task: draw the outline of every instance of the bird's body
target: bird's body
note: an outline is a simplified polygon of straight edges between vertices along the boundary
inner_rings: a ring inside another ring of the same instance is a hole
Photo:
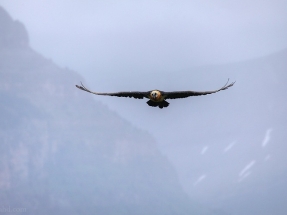
[[[227,82],[223,87],[217,90],[211,91],[201,91],[203,92],[195,91],[176,91],[168,92],[157,90],[148,91],[144,92],[134,91],[121,92],[109,93],[100,93],[91,91],[87,89],[84,85],[80,86],[76,85],[76,87],[82,90],[93,94],[100,95],[111,96],[136,98],[137,99],[141,99],[146,98],[150,100],[146,102],[148,105],[153,107],[157,107],[161,108],[170,106],[166,99],[173,99],[184,98],[192,96],[198,96],[210,94],[218,92],[222,90],[225,90],[232,86],[235,82],[230,83],[232,84],[226,85],[229,83]]]

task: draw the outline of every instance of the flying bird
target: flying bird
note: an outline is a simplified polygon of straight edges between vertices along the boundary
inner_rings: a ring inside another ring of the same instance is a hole
[[[153,90],[144,92],[136,91],[117,92],[111,93],[104,93],[94,92],[87,89],[81,82],[81,86],[76,85],[76,87],[84,91],[94,94],[98,95],[111,96],[124,97],[128,97],[137,99],[141,99],[145,98],[149,99],[147,102],[148,105],[154,107],[158,107],[161,109],[169,106],[169,103],[165,100],[168,99],[175,99],[184,98],[192,96],[198,96],[210,94],[225,90],[234,85],[235,81],[228,85],[229,80],[229,78],[227,82],[222,88],[212,91],[177,91],[167,92],[159,90]]]

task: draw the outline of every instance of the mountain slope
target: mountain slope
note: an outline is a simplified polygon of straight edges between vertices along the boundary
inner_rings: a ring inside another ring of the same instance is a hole
[[[92,96],[79,90],[74,86],[83,78],[71,70],[60,68],[51,61],[44,58],[29,47],[27,32],[20,22],[12,20],[4,10],[0,7],[0,83],[1,115],[0,129],[1,154],[0,159],[0,200],[2,208],[25,208],[28,214],[180,214],[211,214],[206,210],[191,202],[180,186],[174,170],[166,158],[159,153],[154,140],[149,134],[136,128],[100,103],[93,100]],[[9,214],[18,213],[10,210]]]
[[[169,136],[169,143],[161,146],[178,170],[182,184],[189,195],[214,208],[221,208],[233,214],[284,214],[287,210],[286,205],[283,201],[287,195],[286,189],[287,185],[286,151],[287,107],[286,93],[287,49],[265,57],[247,61],[218,66],[214,65],[193,69],[193,72],[183,71],[177,75],[185,80],[175,80],[179,87],[187,85],[195,80],[208,86],[212,86],[219,79],[229,78],[236,81],[235,85],[227,91],[212,97],[196,98],[185,101],[185,105],[180,106],[185,115],[185,123],[181,130],[177,130],[176,137]],[[176,142],[177,136],[181,136],[180,141]],[[174,124],[174,131],[178,124]],[[176,114],[172,111],[169,115]],[[177,104],[183,104],[182,100]]]

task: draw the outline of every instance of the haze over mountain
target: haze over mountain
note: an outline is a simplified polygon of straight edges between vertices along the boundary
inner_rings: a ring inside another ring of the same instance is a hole
[[[186,40],[193,32],[186,34],[174,31],[175,24],[161,32],[162,28],[153,28],[147,23],[138,27],[139,23],[130,18],[129,13],[121,13],[125,19],[117,19],[118,13],[111,13],[122,8],[112,7],[109,13],[102,12],[99,19],[92,20],[99,24],[108,17],[109,25],[100,25],[105,31],[95,31],[99,37],[95,37],[90,24],[92,19],[78,19],[79,16],[63,16],[62,12],[67,7],[57,8],[58,13],[48,16],[46,23],[58,23],[56,17],[64,17],[60,31],[52,31],[53,27],[44,27],[44,31],[34,26],[33,31],[42,33],[46,31],[49,36],[37,38],[38,47],[46,47],[45,38],[50,45],[51,58],[77,70],[86,77],[85,85],[92,90],[99,91],[148,90],[156,88],[163,90],[212,90],[220,87],[229,79],[237,82],[231,89],[213,95],[172,101],[169,107],[163,110],[151,108],[142,100],[109,97],[91,96],[75,88],[73,84],[79,84],[84,78],[65,68],[61,78],[52,79],[56,74],[47,75],[51,81],[29,83],[31,95],[39,93],[34,90],[43,87],[52,95],[37,98],[37,102],[41,101],[44,114],[29,106],[21,103],[21,111],[30,110],[43,118],[48,110],[57,119],[68,118],[68,126],[86,119],[91,123],[80,123],[85,128],[82,132],[75,126],[71,133],[80,134],[80,138],[71,137],[67,142],[77,140],[81,146],[83,139],[89,143],[90,132],[98,138],[92,126],[98,121],[106,126],[99,126],[99,133],[105,138],[111,138],[105,128],[109,128],[125,140],[125,134],[135,133],[134,128],[129,124],[133,132],[116,132],[125,125],[126,121],[118,126],[115,120],[105,121],[111,114],[117,118],[119,115],[137,127],[150,133],[153,137],[141,131],[141,140],[154,146],[155,140],[160,150],[172,163],[178,173],[181,184],[192,199],[215,210],[222,209],[218,214],[223,214],[222,210],[234,215],[253,215],[286,214],[287,181],[286,152],[286,87],[287,55],[285,33],[277,34],[275,28],[286,33],[286,6],[277,2],[249,2],[254,5],[254,11],[241,2],[242,7],[251,13],[246,17],[239,13],[237,17],[243,17],[245,21],[237,29],[238,23],[223,16],[217,17],[207,15],[207,19],[191,19],[207,22],[214,18],[218,28],[209,28],[205,25],[198,25],[210,32],[221,31],[222,20],[229,23],[234,31],[220,38],[222,43],[216,45],[214,39],[200,44],[208,54],[203,56],[201,48],[193,49],[198,40]],[[186,67],[190,63],[210,57],[209,52],[216,56],[221,54],[246,57],[259,50],[265,50],[254,59],[225,64],[215,65],[215,63],[199,67]],[[182,14],[182,20],[189,24],[191,14],[188,7],[183,8],[180,4],[177,10],[172,10],[171,15]],[[52,133],[62,138],[64,124],[57,123],[57,129],[51,129]],[[204,31],[199,31],[196,38],[206,39],[215,37],[213,33],[208,34]],[[10,67],[18,67],[14,60],[7,61],[9,52],[5,52],[4,65],[10,63]],[[104,175],[114,175],[114,165],[108,160],[100,161],[111,166],[111,171]],[[161,26],[169,13],[162,18],[158,15],[156,21],[157,26]],[[70,15],[82,14],[83,8],[76,10],[73,6]],[[281,47],[280,53],[268,48],[270,44]],[[21,70],[16,76],[22,81],[26,76]],[[49,15],[54,6],[49,3],[49,7],[44,10]],[[261,9],[270,4],[265,10],[269,12],[267,17]],[[80,35],[85,39],[69,40]],[[250,21],[250,14],[254,14],[256,20]],[[35,14],[29,14],[33,21],[42,21],[34,19]],[[128,24],[134,24],[132,29],[126,26],[126,19]],[[66,31],[64,23],[66,23],[71,31]],[[18,96],[22,88],[15,88]],[[105,154],[105,149],[97,150],[101,154]],[[150,4],[143,10],[149,12]],[[271,14],[276,14],[274,19],[269,19]],[[131,142],[139,140],[138,134]],[[31,51],[24,59],[30,59]],[[90,120],[98,117],[105,120]],[[46,98],[57,100],[57,104]],[[10,116],[7,112],[3,111],[4,116]],[[163,32],[173,33],[171,37]],[[36,73],[30,73],[34,80]],[[80,104],[81,110],[74,110]],[[234,33],[237,37],[228,38]],[[103,118],[99,111],[108,117]],[[136,153],[142,150],[135,148]],[[94,14],[91,6],[90,14]],[[126,171],[133,169],[128,166]],[[214,11],[220,11],[218,6]],[[153,166],[153,161],[147,164]],[[113,114],[105,110],[112,110]],[[152,14],[157,15],[157,10]],[[76,120],[71,115],[75,114]],[[89,153],[83,152],[84,156]]]
[[[154,138],[148,133],[136,128],[117,114],[109,110],[107,106],[93,100],[91,95],[84,94],[74,86],[83,78],[72,70],[60,68],[50,60],[46,59],[29,47],[28,36],[24,26],[18,21],[14,21],[0,6],[0,95],[1,99],[0,114],[0,145],[1,149],[0,168],[0,202],[1,211],[5,214],[18,214],[17,209],[24,208],[26,214],[178,214],[213,214],[188,198],[180,185],[175,171],[165,156],[161,154],[157,148]]]
[[[113,85],[116,85],[117,76],[127,72],[130,81],[135,82],[138,73],[150,73],[166,71],[174,72],[200,65],[213,64],[219,64],[245,60],[275,52],[287,46],[287,0],[243,0],[239,1],[205,0],[195,0],[191,1],[183,0],[174,1],[164,0],[152,1],[154,0],[136,1],[131,0],[119,1],[115,0],[105,1],[84,0],[80,1],[60,0],[27,0],[23,1],[15,0],[0,0],[0,4],[9,12],[14,19],[21,20],[28,29],[31,41],[31,47],[40,52],[45,56],[54,60],[57,64],[71,68],[83,75],[86,79],[93,80],[98,88],[100,83],[105,83],[112,79]],[[158,83],[151,78],[149,82]],[[111,90],[109,84],[106,90]],[[96,79],[102,80],[97,84]]]
[[[134,124],[154,134],[160,149],[170,160],[176,168],[182,184],[191,197],[213,208],[220,208],[232,214],[244,214],[248,215],[259,214],[265,215],[274,214],[285,214],[287,210],[285,202],[287,198],[287,174],[286,157],[287,147],[286,143],[287,117],[287,90],[286,86],[287,78],[287,48],[264,57],[241,62],[222,65],[212,65],[174,72],[154,72],[152,78],[158,81],[159,89],[170,91],[175,90],[213,90],[222,86],[229,77],[231,81],[237,81],[233,87],[223,92],[206,96],[175,100],[170,100],[170,106],[162,110],[150,108],[143,101],[96,97],[97,100],[102,101]],[[137,78],[142,83],[148,83],[151,77],[144,74],[138,73]],[[121,79],[117,77],[117,83],[124,83],[128,76],[123,74]],[[98,90],[97,80],[93,80],[90,89]],[[133,83],[129,83],[130,89],[136,89]],[[112,82],[107,82],[109,86],[113,87]],[[168,84],[167,79],[172,80]],[[123,85],[120,89],[126,89]]]
[[[286,157],[287,147],[286,143],[287,135],[287,96],[287,89],[286,85],[287,79],[287,48],[279,52],[262,58],[226,65],[195,68],[191,75],[187,70],[180,73],[178,77],[185,77],[185,80],[176,80],[177,85],[187,87],[188,82],[194,82],[195,77],[198,82],[203,83],[207,86],[213,85],[212,81],[229,77],[236,82],[234,87],[223,93],[207,98],[195,98],[184,102],[179,101],[176,108],[185,113],[183,126],[178,129],[180,123],[172,123],[170,130],[177,131],[167,136],[166,140],[158,140],[162,149],[168,156],[175,166],[179,173],[181,181],[185,188],[192,197],[214,208],[222,208],[232,214],[285,214],[287,210],[285,202],[287,195],[287,174]],[[173,110],[168,114],[173,115],[177,112]]]

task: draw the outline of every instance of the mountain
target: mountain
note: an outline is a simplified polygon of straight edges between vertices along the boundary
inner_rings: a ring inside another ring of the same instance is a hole
[[[287,195],[286,139],[287,121],[287,89],[286,85],[287,79],[287,48],[263,57],[221,65],[208,65],[181,71],[149,71],[145,73],[134,73],[134,78],[131,84],[125,84],[131,73],[122,73],[116,77],[117,83],[123,84],[118,89],[135,89],[154,84],[153,80],[156,80],[156,85],[144,90],[156,88],[166,91],[181,90],[216,90],[225,84],[228,78],[232,81],[236,81],[234,86],[225,91],[210,95],[174,100],[170,100],[170,107],[163,109],[152,109],[140,101],[121,102],[113,98],[98,98],[112,108],[116,106],[116,110],[135,125],[152,133],[158,142],[159,148],[171,161],[178,173],[181,184],[190,197],[212,208],[226,211],[233,215],[242,214],[248,215],[259,214],[263,215],[276,214],[285,214],[287,210],[285,202]],[[97,86],[100,81],[95,79],[90,81],[94,86],[90,89],[97,90],[102,88]],[[131,104],[137,107],[133,109],[127,109]]]
[[[196,81],[206,84],[208,89],[216,89],[214,82],[228,78],[236,82],[234,86],[226,91],[209,97],[193,98],[184,102],[179,100],[176,105],[180,106],[181,111],[185,113],[181,129],[176,129],[178,124],[173,124],[170,129],[174,131],[175,135],[169,135],[169,140],[160,145],[172,162],[178,171],[180,180],[184,187],[191,197],[213,208],[220,208],[235,215],[244,214],[248,215],[257,214],[265,215],[272,214],[285,214],[287,210],[285,202],[287,195],[287,178],[286,155],[287,147],[286,143],[287,135],[287,89],[286,85],[287,77],[287,48],[278,52],[261,58],[224,65],[211,65],[192,69],[192,72],[184,71],[177,73],[178,77],[186,77],[181,80],[175,80],[176,85],[186,87],[187,85]],[[175,111],[171,110],[170,115],[175,115]],[[179,135],[181,139],[177,141]]]
[[[58,67],[52,60],[46,59],[29,47],[28,35],[24,26],[18,21],[12,20],[5,10],[0,7],[0,119],[0,155],[0,192],[1,212],[12,214],[18,214],[20,209],[27,214],[148,214],[212,214],[208,210],[191,201],[180,185],[175,171],[165,156],[160,153],[153,137],[146,132],[138,129],[101,103],[94,100],[92,96],[79,90],[74,86],[84,79],[78,74],[70,69]]]

